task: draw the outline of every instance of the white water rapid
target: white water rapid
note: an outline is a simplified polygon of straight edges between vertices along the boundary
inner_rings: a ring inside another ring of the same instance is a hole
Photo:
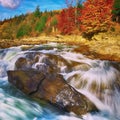
[[[79,53],[74,52],[74,47],[67,46],[63,44],[50,43],[45,45],[27,46],[14,47],[6,49],[0,49],[0,120],[120,120],[120,63],[109,61],[94,60],[90,59]],[[7,70],[15,70],[15,63],[18,58],[22,57],[26,57],[26,53],[30,53],[28,52],[34,53],[32,52],[37,52],[42,55],[37,55],[38,61],[32,65],[32,68],[37,69],[43,69],[39,66],[45,66],[45,58],[50,58],[53,64],[57,64],[59,70],[59,74],[63,75],[64,79],[73,87],[79,92],[83,94],[91,101],[96,105],[100,112],[88,113],[82,116],[78,116],[73,113],[63,113],[55,108],[49,105],[39,104],[28,97],[18,90],[8,82],[7,77]]]

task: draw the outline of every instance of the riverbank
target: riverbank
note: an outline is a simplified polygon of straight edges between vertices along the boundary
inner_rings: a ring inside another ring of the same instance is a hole
[[[108,60],[120,62],[120,34],[106,33],[100,33],[97,35],[93,36],[91,40],[86,39],[81,36],[77,35],[66,35],[64,36],[60,35],[48,36],[42,35],[38,37],[34,37],[21,39],[11,40],[0,40],[0,47],[1,49],[5,48],[14,47],[12,46],[26,45],[30,45],[41,44],[49,42],[65,43],[71,45],[75,45],[79,46],[75,49],[76,52],[80,52],[85,55],[93,59],[97,59]]]

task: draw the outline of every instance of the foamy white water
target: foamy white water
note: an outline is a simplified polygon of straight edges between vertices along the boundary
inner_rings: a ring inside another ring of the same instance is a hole
[[[21,47],[15,47],[7,49],[0,50],[0,120],[119,120],[120,118],[120,85],[119,87],[120,81],[120,71],[113,64],[115,63],[108,61],[92,60],[79,53],[71,52],[72,48],[67,48],[61,45],[55,44],[57,43],[51,43],[53,44],[48,44],[47,47],[52,46],[51,50],[46,49],[44,45],[38,45],[25,51],[22,51]],[[36,51],[43,55],[38,55],[39,60],[34,64],[33,64],[32,68],[37,69],[38,69],[38,66],[45,66],[44,60],[46,57],[49,58],[49,54],[51,55],[55,55],[57,59],[52,58],[52,60],[50,59],[53,63],[57,64],[57,65],[60,70],[60,74],[62,74],[66,81],[78,91],[83,94],[89,99],[99,108],[100,112],[96,113],[89,113],[85,115],[81,116],[78,116],[73,113],[74,114],[68,113],[61,113],[60,111],[56,111],[56,109],[51,106],[42,106],[42,104],[38,104],[38,103],[29,98],[14,87],[8,83],[6,71],[9,70],[14,70],[16,60],[21,57],[25,58],[26,57],[26,53],[32,52],[36,52]],[[120,67],[120,66],[119,62],[114,64],[118,64],[117,67]],[[40,48],[43,47],[43,49]]]

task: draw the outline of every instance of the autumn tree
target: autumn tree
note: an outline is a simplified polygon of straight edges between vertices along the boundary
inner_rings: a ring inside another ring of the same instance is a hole
[[[10,28],[12,28],[11,23],[7,22],[4,23],[4,24],[0,26],[0,39],[12,39],[13,38],[13,34],[12,36],[13,33],[13,30]]]
[[[81,15],[79,19],[80,23],[81,23],[80,27],[83,34],[84,35],[90,38],[95,34],[99,32],[105,31],[109,30],[107,29],[110,28],[111,24],[111,21],[112,13],[111,13],[113,5],[113,0],[86,0],[88,1],[84,2],[84,6],[82,10],[81,11]]]
[[[62,32],[60,33],[67,34],[75,33],[75,30],[79,30],[79,25],[80,27],[79,22],[80,24],[78,17],[79,19],[80,13],[81,15],[80,11],[82,8],[82,4],[83,0],[65,0],[66,2],[67,8],[62,10],[62,12],[60,14],[58,24],[58,29]]]
[[[70,7],[70,8],[62,10],[62,12],[61,12],[59,17],[58,28],[61,32],[63,34],[71,34],[72,32],[75,28],[75,9],[72,7]]]
[[[67,7],[67,9],[63,9],[59,16],[58,24],[58,28],[61,32],[63,34],[71,34],[75,27],[75,10],[72,5],[73,5],[73,0],[65,0]]]

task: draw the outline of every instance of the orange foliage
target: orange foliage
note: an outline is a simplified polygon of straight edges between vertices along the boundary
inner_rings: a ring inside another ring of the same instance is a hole
[[[75,9],[72,7],[67,8],[69,9],[63,9],[59,16],[58,29],[62,32],[60,33],[66,34],[70,34],[75,28]]]
[[[86,34],[91,35],[95,33],[103,31],[107,31],[108,29],[111,25],[111,19],[112,15],[111,13],[113,5],[113,0],[86,0],[88,1],[84,2],[84,6],[82,10],[81,11],[81,17],[80,15],[79,20],[81,23],[80,28],[81,26],[81,31]]]
[[[90,37],[90,38],[96,33],[104,31],[106,31],[111,27],[112,23],[111,19],[112,15],[111,11],[113,6],[114,0],[86,0],[83,5],[79,6],[72,6],[74,2],[74,0],[66,0],[66,3],[68,7],[67,9],[63,9],[63,10],[46,12],[42,13],[41,14],[39,17],[35,17],[34,14],[34,12],[29,14],[24,15],[16,16],[12,19],[3,21],[4,22],[0,22],[0,39],[13,39],[17,38],[17,35],[21,35],[24,31],[24,35],[20,36],[21,38],[25,36],[39,36],[42,32],[45,33],[52,33],[53,29],[53,28],[57,30],[63,34],[82,33],[88,37],[89,35]],[[41,20],[43,16],[48,16],[46,17],[49,19]],[[40,22],[44,22],[45,25],[43,26],[44,25]],[[41,25],[44,29],[40,29]]]

